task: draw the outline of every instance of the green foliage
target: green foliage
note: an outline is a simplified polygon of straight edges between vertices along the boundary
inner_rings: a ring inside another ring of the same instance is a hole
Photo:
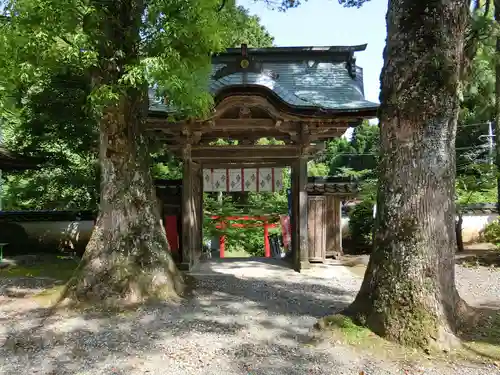
[[[22,102],[16,109],[18,114],[16,121],[5,119],[4,134],[5,142],[8,147],[26,155],[42,157],[46,160],[45,168],[21,173],[16,173],[8,176],[4,190],[4,208],[13,210],[24,209],[95,209],[97,201],[97,179],[98,169],[96,161],[97,139],[97,124],[87,112],[87,97],[91,90],[89,77],[80,69],[69,67],[54,71],[53,75],[26,90],[21,87],[15,92]]]
[[[328,142],[325,155],[320,161],[330,166],[330,175],[336,175],[340,173],[342,168],[349,168],[356,171],[371,169],[375,169],[378,161],[377,157],[379,148],[379,127],[376,125],[371,125],[366,121],[354,129],[352,137],[350,141],[343,137],[334,139]]]
[[[308,168],[307,173],[308,171],[308,176],[317,176],[321,177],[330,175],[329,174],[329,168],[327,164],[323,163],[318,163],[314,161],[310,161],[308,164]]]
[[[363,201],[356,205],[349,215],[349,230],[352,247],[351,252],[355,253],[364,252],[371,252],[372,237],[374,228],[373,207],[373,202],[369,201]]]
[[[483,8],[474,12],[471,24],[470,31],[467,36],[467,44],[472,54],[472,58],[468,72],[462,82],[462,98],[456,139],[457,157],[457,174],[466,173],[470,164],[486,163],[490,157],[487,145],[488,141],[488,122],[495,118],[495,66],[497,59],[495,52],[496,46],[496,37],[498,33],[498,28],[492,18],[491,14],[484,14]]]
[[[47,168],[7,176],[3,189],[5,209],[96,209],[99,191],[97,160],[98,129],[93,106],[98,101],[112,99],[114,87],[102,86],[98,92],[92,90],[90,73],[95,66],[97,53],[93,37],[98,30],[83,30],[84,23],[97,23],[99,16],[97,7],[68,2],[64,4],[54,0],[42,3],[28,0],[16,0],[8,3],[6,13],[18,14],[0,26],[0,121],[3,120],[3,138],[9,148],[28,155],[45,157],[48,161]],[[259,23],[259,19],[241,7],[226,6],[220,14],[215,11],[217,1],[178,1],[167,4],[160,1],[147,1],[148,16],[141,28],[144,38],[141,50],[141,62],[131,67],[121,81],[122,86],[140,86],[144,80],[155,83],[159,96],[168,96],[171,104],[190,110],[189,115],[200,114],[211,107],[211,97],[204,91],[210,65],[210,52],[246,43],[253,47],[264,47],[272,45],[272,38]],[[175,179],[182,177],[182,164],[153,143],[152,178]]]
[[[226,22],[232,26],[225,37],[225,45],[231,47],[240,47],[241,44],[246,43],[249,48],[257,48],[272,47],[273,45],[274,39],[260,23],[260,18],[254,15],[250,15],[248,10],[241,6],[225,6],[222,14],[223,22]]]
[[[377,186],[378,180],[374,170],[367,169],[358,171],[352,169],[348,167],[340,167],[337,176],[346,178],[350,178],[359,182],[359,194],[358,198],[365,201],[375,202],[376,198],[377,190]]]
[[[493,244],[498,248],[496,249],[500,249],[500,219],[498,219],[488,224],[485,228],[483,234],[485,241],[486,241]]]
[[[457,175],[456,182],[456,192],[457,200],[459,204],[496,202],[496,169],[494,166],[487,164],[469,164],[461,173]]]

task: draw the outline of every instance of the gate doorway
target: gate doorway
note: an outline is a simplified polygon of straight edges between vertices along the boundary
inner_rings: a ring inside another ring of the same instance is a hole
[[[320,227],[328,223],[329,210],[320,206],[329,199],[318,198],[314,204],[309,204],[307,162],[324,149],[326,140],[342,136],[347,128],[359,125],[363,120],[376,117],[378,105],[368,101],[363,97],[362,69],[356,65],[354,54],[365,49],[367,45],[330,47],[278,47],[259,49],[248,49],[246,44],[212,57],[212,72],[209,82],[209,90],[214,100],[214,111],[202,119],[183,118],[164,98],[157,98],[153,90],[146,128],[183,162],[183,174],[180,189],[180,209],[171,215],[177,218],[175,223],[169,218],[169,227],[180,226],[181,230],[177,243],[180,268],[189,270],[201,260],[203,233],[203,205],[204,175],[208,170],[221,169],[227,172],[291,167],[291,262],[298,272],[310,263],[309,251],[311,234],[308,216],[309,207],[314,207]],[[321,240],[314,243],[320,258],[326,253],[322,250],[327,242]],[[219,187],[221,191],[232,192],[235,187],[228,185]],[[317,229],[318,235],[325,237],[327,232]],[[245,181],[242,175],[240,182]]]
[[[262,256],[266,258],[271,258],[279,259],[283,258],[286,252],[276,240],[282,236],[269,231],[277,229],[282,230],[277,218],[270,215],[265,216],[211,216],[211,224],[216,230],[218,247],[216,248],[218,255],[216,258],[239,257]],[[247,232],[248,229],[252,230],[252,237],[258,237],[256,242],[254,238],[250,241],[248,234],[243,236],[243,241],[238,241],[240,247],[232,250],[237,252],[236,256],[230,252],[226,252],[227,241],[233,232]],[[262,234],[258,233],[262,228]],[[211,250],[216,249],[212,245]],[[243,254],[239,250],[243,250]]]

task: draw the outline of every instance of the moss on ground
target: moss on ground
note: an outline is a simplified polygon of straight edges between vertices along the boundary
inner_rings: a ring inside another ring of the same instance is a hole
[[[488,324],[480,324],[479,326],[469,327],[470,331],[466,337],[464,333],[462,347],[455,349],[448,353],[432,352],[426,352],[413,348],[404,347],[395,343],[390,342],[375,334],[367,328],[356,324],[348,317],[338,314],[321,318],[316,325],[316,329],[322,331],[323,337],[337,343],[344,344],[361,353],[373,356],[382,360],[418,362],[422,364],[429,363],[435,364],[455,363],[459,361],[492,364],[500,368],[500,312],[496,312],[487,318]]]
[[[472,320],[468,325],[462,328],[460,334],[463,339],[463,348],[456,353],[463,358],[475,357],[488,359],[500,368],[500,311],[482,309],[476,311],[476,319]]]
[[[14,264],[6,268],[0,270],[0,279],[32,279],[35,286],[38,279],[45,279],[46,283],[44,290],[38,293],[27,295],[27,297],[31,297],[43,307],[47,307],[53,304],[59,297],[64,289],[64,285],[72,276],[79,263],[79,260],[71,257],[53,256],[45,256],[38,259],[34,259],[28,263],[18,265]],[[26,283],[22,283],[20,288],[25,287]],[[15,280],[12,284],[16,287]]]
[[[6,268],[0,270],[0,278],[32,277],[37,278],[49,278],[65,282],[70,279],[74,271],[79,264],[79,260],[70,257],[56,256],[51,257],[47,256],[39,259],[35,259],[28,264],[12,265]]]
[[[418,354],[418,350],[403,347],[383,339],[367,328],[356,324],[349,317],[339,314],[328,316],[320,319],[315,327],[326,334],[326,338],[338,343],[350,346],[351,348],[366,354],[370,354],[382,359],[396,359],[406,360],[410,357]]]

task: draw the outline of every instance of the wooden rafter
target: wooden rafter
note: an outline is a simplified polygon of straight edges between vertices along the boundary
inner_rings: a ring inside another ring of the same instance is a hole
[[[212,168],[216,169],[221,168],[221,169],[225,168],[229,169],[238,168],[261,168],[284,167],[288,167],[292,164],[289,160],[275,161],[261,161],[263,160],[252,162],[244,161],[226,162],[222,162],[219,160],[204,160],[202,164],[203,169]]]
[[[217,104],[213,118],[219,118],[224,115],[225,112],[230,110],[234,108],[257,108],[264,111],[268,113],[269,117],[274,120],[295,119],[301,119],[291,115],[285,114],[276,109],[266,98],[259,96],[235,95],[233,96],[227,97]]]
[[[300,153],[306,153],[312,155],[324,147],[321,145],[310,145],[306,147],[302,146],[298,147],[294,145],[248,145],[226,146],[209,146],[193,145],[190,149],[190,153],[192,160],[204,163],[205,160],[224,162],[228,163],[232,161],[245,162],[261,161],[274,162],[286,159],[293,159],[299,156]],[[168,149],[179,155],[182,153],[182,146],[173,146]]]

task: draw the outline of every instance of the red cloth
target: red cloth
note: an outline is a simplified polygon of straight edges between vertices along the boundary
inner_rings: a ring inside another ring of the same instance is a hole
[[[283,243],[286,248],[290,248],[291,242],[291,228],[290,219],[288,215],[280,215],[280,222],[282,230]]]
[[[175,216],[166,216],[165,219],[165,227],[168,243],[169,241],[170,251],[173,252],[177,252],[179,247],[178,241],[177,224],[177,217]]]

